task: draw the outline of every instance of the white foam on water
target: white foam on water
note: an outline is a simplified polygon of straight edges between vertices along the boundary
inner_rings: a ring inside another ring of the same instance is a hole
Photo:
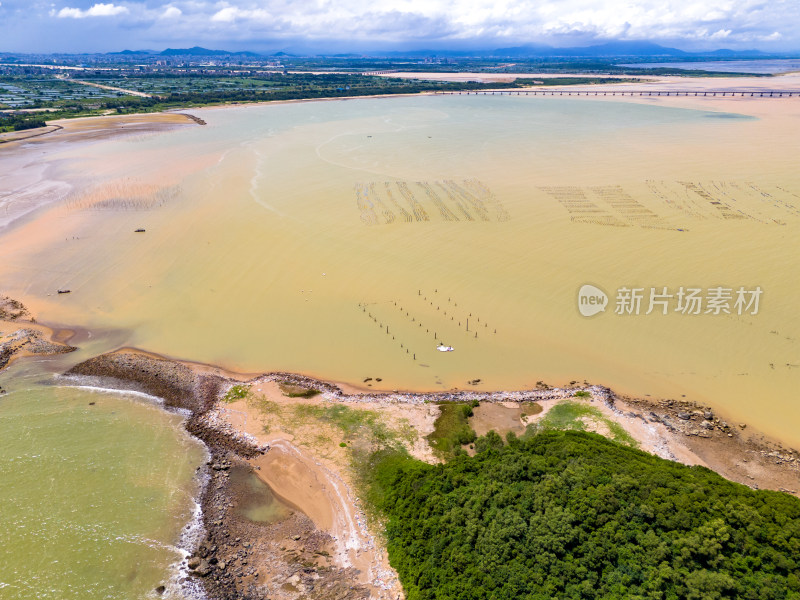
[[[201,504],[195,499],[190,520],[185,526],[180,534],[176,549],[181,558],[170,566],[171,575],[166,587],[166,597],[171,597],[189,600],[207,600],[207,596],[200,582],[190,575],[187,564],[187,559],[199,545],[207,533],[203,523],[203,516]],[[197,498],[201,496],[210,480],[210,476],[206,468],[202,468],[198,473],[198,484]],[[211,458],[206,448],[206,459]]]
[[[102,387],[98,386],[84,385],[59,385],[59,387],[78,389],[95,393],[120,395],[125,396],[131,396],[157,404],[162,405],[164,404],[164,400],[160,397],[137,391]]]
[[[60,381],[65,380],[79,382],[74,385],[59,385],[57,384],[53,387],[77,389],[102,394],[109,394],[132,397],[152,403],[163,407],[167,410],[185,417],[191,416],[191,411],[187,409],[175,407],[166,407],[163,398],[157,396],[134,390],[99,386],[80,382],[92,381],[95,379],[90,376],[70,375],[59,375],[56,379]]]

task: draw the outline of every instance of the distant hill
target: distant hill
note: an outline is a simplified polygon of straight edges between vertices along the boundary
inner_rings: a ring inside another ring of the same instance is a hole
[[[462,49],[458,50],[425,48],[400,51],[385,51],[330,53],[305,52],[301,51],[266,53],[218,50],[196,46],[189,48],[168,48],[160,52],[149,50],[125,50],[107,54],[120,56],[211,57],[235,57],[258,58],[273,57],[322,56],[345,59],[376,57],[394,59],[419,59],[432,57],[457,59],[467,57],[492,59],[579,58],[601,59],[614,58],[646,60],[672,60],[691,61],[715,59],[735,59],[792,58],[798,55],[783,55],[768,53],[757,50],[738,50],[722,49],[702,51],[686,51],[646,41],[610,41],[602,44],[574,47],[556,47],[540,44],[531,44],[495,49]]]
[[[755,49],[745,50],[718,49],[713,51],[702,53],[707,56],[713,56],[725,58],[737,58],[760,57],[768,56],[768,54]]]
[[[178,49],[168,48],[158,54],[162,56],[240,56],[259,57],[263,55],[252,52],[242,51],[232,52],[221,50],[214,50],[196,46],[191,48],[176,48]]]
[[[122,51],[116,52],[109,52],[108,55],[150,55],[155,54],[155,51],[149,50],[131,50],[127,49]]]

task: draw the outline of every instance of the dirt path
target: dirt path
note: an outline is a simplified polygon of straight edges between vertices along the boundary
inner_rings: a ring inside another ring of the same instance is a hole
[[[133,90],[100,84],[76,79],[70,79],[69,81],[80,84],[93,87],[112,91],[116,91],[139,97],[149,98],[153,97],[152,95]]]

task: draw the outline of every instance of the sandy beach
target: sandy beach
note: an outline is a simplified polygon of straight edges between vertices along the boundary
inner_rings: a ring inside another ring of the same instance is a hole
[[[170,126],[184,125],[195,120],[189,114],[175,112],[165,112],[163,113],[141,113],[122,115],[106,115],[76,118],[72,119],[58,119],[50,121],[46,127],[0,134],[0,144],[10,144],[6,148],[14,148],[13,142],[27,141],[61,131],[63,136],[67,136],[71,139],[98,139],[102,137],[118,135],[125,133],[143,133],[164,130]]]

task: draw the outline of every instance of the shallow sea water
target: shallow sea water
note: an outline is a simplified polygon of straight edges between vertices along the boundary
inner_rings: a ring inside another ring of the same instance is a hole
[[[0,576],[0,599],[46,599],[59,600],[140,599],[153,596],[156,586],[165,585],[169,591],[162,597],[183,598],[175,565],[185,556],[179,542],[189,540],[190,531],[186,529],[196,510],[195,468],[204,460],[205,450],[181,430],[181,417],[164,411],[157,403],[130,394],[37,384],[41,377],[20,377],[17,367],[12,367],[18,379],[7,386],[12,391],[0,398],[0,558],[3,566]]]
[[[793,121],[761,120],[742,115],[608,101],[535,97],[444,96],[288,104],[196,111],[209,125],[63,148],[48,157],[51,178],[74,186],[69,200],[30,223],[0,235],[1,271],[8,292],[35,306],[41,320],[125,333],[123,343],[170,355],[251,371],[289,370],[352,383],[379,376],[387,389],[505,389],[588,380],[630,394],[691,399],[713,405],[732,420],[743,420],[790,443],[799,443],[800,410],[790,399],[800,380],[797,237],[800,220],[800,178],[794,160],[800,148]],[[763,288],[759,314],[613,314],[619,288],[715,288]],[[588,319],[577,312],[577,290],[588,282],[606,291],[611,303],[605,313]],[[440,341],[454,347],[454,352],[437,352]]]

